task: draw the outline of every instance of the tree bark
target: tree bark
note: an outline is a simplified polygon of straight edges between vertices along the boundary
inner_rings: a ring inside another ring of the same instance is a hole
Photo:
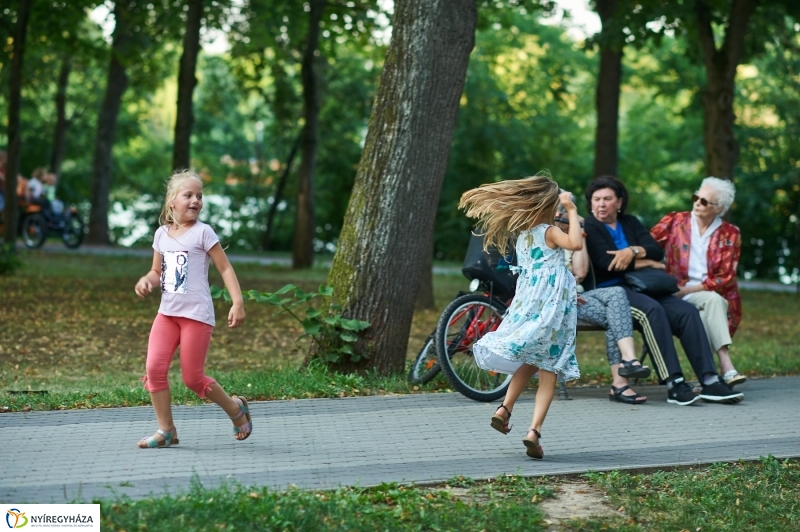
[[[313,177],[316,161],[319,103],[319,86],[315,64],[315,56],[318,48],[321,19],[325,8],[325,0],[310,0],[309,29],[302,61],[301,74],[303,90],[305,124],[303,130],[303,137],[301,149],[302,157],[298,177],[298,190],[295,221],[293,251],[293,268],[298,269],[311,267],[313,263],[313,242],[315,227],[313,188]]]
[[[191,168],[191,136],[193,124],[193,91],[197,83],[196,74],[196,67],[200,49],[200,33],[203,10],[203,0],[189,0],[185,32],[183,40],[183,50],[180,63],[178,86],[177,113],[174,136],[173,159],[172,164],[173,170]]]
[[[734,134],[735,113],[733,107],[736,69],[741,59],[748,22],[755,8],[756,0],[733,0],[723,43],[719,49],[716,47],[709,9],[704,2],[698,1],[695,6],[695,13],[698,30],[699,43],[703,59],[707,80],[702,92],[702,99],[704,111],[704,142],[706,154],[706,169],[708,175],[732,180],[739,151],[739,147]]]
[[[274,226],[274,218],[276,214],[278,205],[282,199],[285,186],[291,171],[292,165],[303,136],[302,130],[293,145],[287,158],[286,165],[280,177],[276,187],[276,191],[273,197],[273,202],[270,206],[268,213],[265,231],[262,240],[262,246],[265,251],[269,249],[271,244],[271,237]]]
[[[353,349],[369,357],[366,361],[345,365],[344,370],[363,370],[371,367],[383,374],[403,371],[409,334],[421,272],[420,264],[430,252],[434,222],[471,50],[474,45],[477,12],[474,0],[398,0],[395,4],[392,39],[382,73],[359,166],[329,278],[334,290],[334,300],[343,307],[343,316],[371,322],[371,326],[361,334]]]
[[[435,301],[433,287],[433,274],[432,270],[433,266],[434,247],[432,241],[423,257],[418,291],[415,306],[417,310],[431,310],[435,309]]]
[[[620,88],[622,77],[622,63],[624,36],[615,22],[614,17],[619,0],[597,0],[596,9],[602,23],[600,41],[600,61],[596,94],[596,107],[597,119],[594,166],[594,177],[602,175],[617,175],[618,155],[618,121]]]
[[[12,249],[16,249],[16,241],[18,229],[17,178],[20,168],[20,158],[22,143],[20,117],[24,51],[31,6],[29,0],[19,0],[17,10],[17,19],[12,48],[12,56],[9,87],[8,128],[7,132],[8,140],[5,186],[4,235],[4,243]]]
[[[55,100],[56,106],[56,122],[53,141],[53,152],[50,167],[52,172],[56,175],[56,179],[60,181],[61,173],[61,168],[65,151],[66,132],[68,127],[68,121],[66,117],[66,103],[68,84],[70,74],[72,66],[72,60],[71,56],[65,56],[59,73],[57,91]]]
[[[109,199],[111,180],[112,151],[116,133],[117,121],[123,95],[129,83],[125,63],[129,58],[128,54],[131,40],[129,22],[130,13],[122,2],[117,2],[114,9],[115,23],[106,91],[99,114],[95,147],[92,165],[92,190],[88,242],[92,244],[109,244],[108,221]]]

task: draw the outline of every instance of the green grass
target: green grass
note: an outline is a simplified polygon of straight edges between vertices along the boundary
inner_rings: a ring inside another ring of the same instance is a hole
[[[572,523],[568,530],[592,531],[615,530],[626,532],[658,530],[663,531],[679,531],[683,530],[724,532],[755,531],[800,531],[800,463],[795,460],[780,461],[768,456],[757,462],[745,462],[734,464],[716,464],[710,467],[635,475],[618,472],[588,475],[591,483],[606,492],[613,507],[622,508],[627,517],[611,521],[586,521]]]
[[[634,475],[617,472],[584,475],[584,479],[528,478],[506,475],[487,482],[477,482],[461,477],[450,480],[445,485],[433,487],[386,484],[372,488],[350,487],[327,491],[309,491],[297,489],[278,491],[232,484],[216,489],[205,489],[197,483],[186,493],[134,501],[124,498],[101,501],[102,530],[151,530],[169,522],[171,527],[184,531],[227,530],[338,531],[437,531],[513,531],[522,530],[601,531],[605,530],[634,531],[795,531],[800,529],[800,462],[780,461],[770,457],[757,462],[724,464],[646,475]],[[599,489],[613,511],[609,517],[567,520],[555,525],[546,516],[539,504],[557,495],[559,483],[583,482],[587,489]]]
[[[23,268],[14,275],[0,277],[0,405],[14,410],[134,405],[143,403],[140,379],[143,371],[150,326],[160,304],[157,296],[142,300],[135,296],[132,285],[150,267],[150,259],[129,256],[113,257],[22,251]],[[255,398],[325,397],[379,393],[404,393],[447,389],[447,384],[441,376],[420,390],[408,387],[405,374],[381,378],[366,376],[366,384],[344,385],[349,377],[298,371],[305,354],[294,340],[303,333],[298,324],[286,315],[274,316],[274,307],[247,302],[245,326],[229,330],[225,324],[228,308],[222,301],[214,302],[218,321],[208,356],[207,371],[231,391]],[[800,374],[800,298],[793,294],[745,291],[743,323],[733,342],[732,356],[739,371],[750,376]],[[271,292],[290,282],[310,291],[326,282],[327,268],[320,267],[298,272],[285,267],[238,264],[234,265],[243,288]],[[436,324],[441,310],[468,282],[459,275],[436,275],[433,280],[437,310],[416,311],[409,337],[406,361],[411,362]],[[583,378],[576,385],[609,383],[603,333],[583,333],[578,336],[577,355]],[[172,376],[176,401],[190,403],[196,402],[180,383],[178,364],[174,364]],[[49,394],[23,395],[8,391],[46,390]],[[213,267],[210,276],[211,284],[223,285]],[[691,377],[689,363],[683,358],[682,364]]]

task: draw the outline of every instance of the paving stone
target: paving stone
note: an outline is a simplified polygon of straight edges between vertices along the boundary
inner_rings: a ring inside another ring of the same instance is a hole
[[[434,483],[459,475],[483,479],[510,472],[528,476],[568,474],[617,469],[649,470],[676,466],[772,456],[800,457],[800,376],[753,380],[740,387],[746,400],[738,405],[697,404],[685,407],[666,404],[664,387],[642,385],[636,389],[649,397],[647,405],[631,406],[607,401],[608,388],[571,388],[572,401],[554,401],[543,430],[544,461],[527,459],[521,440],[531,417],[535,390],[528,391],[515,406],[512,432],[507,437],[489,428],[489,419],[497,404],[476,403],[456,393],[260,402],[251,402],[255,433],[245,442],[234,441],[226,414],[214,405],[174,407],[174,415],[181,443],[168,449],[137,449],[136,441],[155,430],[154,414],[150,407],[0,414],[0,437],[4,448],[0,460],[0,501],[7,503],[54,503],[126,496],[135,499],[153,495],[186,493],[196,481],[208,487],[236,483],[281,489],[290,486],[325,489],[345,485],[371,486],[386,482]]]

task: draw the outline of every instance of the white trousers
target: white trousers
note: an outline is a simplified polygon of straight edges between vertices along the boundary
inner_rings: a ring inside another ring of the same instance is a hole
[[[685,297],[685,300],[697,308],[701,318],[713,352],[715,353],[722,347],[730,345],[732,341],[729,331],[727,316],[728,301],[716,292],[708,291],[699,291],[691,294]]]

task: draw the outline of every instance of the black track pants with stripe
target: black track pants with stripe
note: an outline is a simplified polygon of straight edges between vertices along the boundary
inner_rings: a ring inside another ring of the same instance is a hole
[[[678,337],[699,381],[708,373],[717,374],[708,340],[698,311],[693,305],[674,296],[665,296],[654,298],[634,291],[624,286],[632,310],[634,329],[641,332],[647,349],[652,356],[654,368],[662,383],[669,377],[683,374],[672,338],[673,334]]]

